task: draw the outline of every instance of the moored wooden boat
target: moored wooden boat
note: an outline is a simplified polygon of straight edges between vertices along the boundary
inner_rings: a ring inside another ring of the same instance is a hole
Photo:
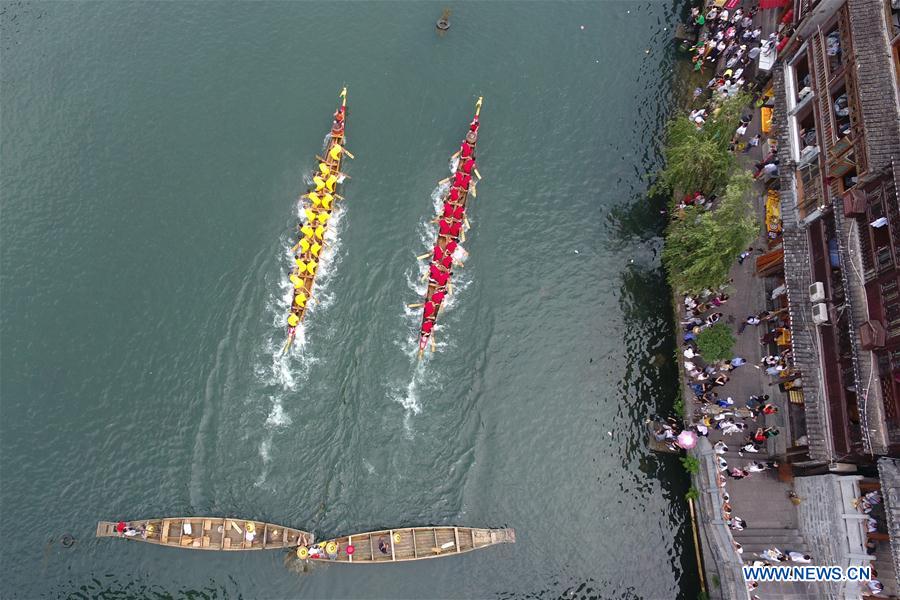
[[[418,527],[383,530],[361,533],[327,540],[311,546],[301,546],[296,551],[297,558],[328,562],[363,564],[414,561],[456,555],[498,544],[515,542],[515,531],[511,529],[490,529],[445,526],[441,527]]]
[[[301,198],[304,220],[299,226],[300,238],[293,248],[294,258],[290,279],[293,288],[290,312],[287,318],[287,338],[282,352],[288,351],[305,316],[309,303],[314,300],[313,287],[321,258],[326,246],[325,235],[336,204],[342,197],[337,193],[338,187],[347,177],[341,170],[343,156],[354,157],[344,146],[346,139],[346,103],[347,91],[346,87],[341,90],[341,104],[336,111],[323,156],[318,158],[318,167],[313,176],[313,186]]]
[[[465,252],[459,249],[459,243],[465,240],[465,229],[469,225],[466,213],[469,195],[476,196],[475,185],[480,176],[475,164],[480,112],[483,100],[479,96],[473,119],[458,151],[451,159],[451,177],[443,182],[450,181],[450,186],[443,198],[443,210],[437,215],[438,234],[434,249],[418,258],[430,258],[431,262],[427,273],[428,285],[423,304],[409,305],[424,308],[418,337],[419,345],[418,357],[422,357],[430,341],[435,350],[434,329],[446,295],[452,291],[450,279],[455,266],[461,266],[458,255]]]
[[[166,546],[192,549],[233,551],[290,548],[297,546],[308,546],[314,542],[314,537],[311,533],[265,522],[233,518],[213,517],[178,517],[168,518],[113,522],[102,521],[97,524],[96,537],[117,537]]]

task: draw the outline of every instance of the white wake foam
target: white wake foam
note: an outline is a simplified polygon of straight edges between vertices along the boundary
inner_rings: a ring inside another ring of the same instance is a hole
[[[438,375],[430,365],[431,344],[421,360],[418,355],[419,330],[422,316],[422,308],[409,308],[408,301],[403,306],[400,318],[404,326],[399,329],[400,333],[392,343],[409,359],[411,372],[408,381],[393,386],[391,398],[404,409],[404,428],[408,437],[414,435],[413,418],[422,412],[423,408],[421,397],[423,384]],[[471,281],[464,268],[456,267],[451,278],[452,293],[447,295],[442,304],[441,315],[434,329],[433,340],[437,354],[452,349],[453,341],[446,323],[447,316],[457,304]],[[427,289],[427,277],[430,261],[426,259],[418,261],[413,260],[414,264],[409,267],[404,274],[408,288],[415,303],[422,302]],[[433,248],[437,238],[436,226],[432,221],[434,215],[427,215],[419,224],[416,233],[421,246],[428,252]],[[449,188],[449,183],[439,185],[431,192],[434,214],[440,214],[443,208],[443,201]],[[462,261],[467,254],[461,243],[453,257]]]
[[[265,483],[271,459],[271,451],[276,434],[292,425],[291,406],[284,407],[284,397],[307,381],[312,368],[319,360],[308,346],[310,328],[316,330],[316,315],[333,304],[335,297],[331,289],[331,283],[342,261],[340,229],[342,218],[347,209],[341,200],[337,200],[328,222],[310,301],[303,321],[297,328],[295,338],[288,353],[283,351],[286,338],[286,320],[293,298],[293,286],[289,278],[294,261],[293,247],[296,242],[297,230],[295,226],[282,237],[279,254],[280,262],[279,275],[264,307],[272,325],[271,333],[263,343],[254,370],[257,381],[269,403],[268,413],[264,422],[264,434],[259,447],[259,454],[264,466],[255,485],[261,486]],[[302,222],[306,220],[304,210],[310,206],[305,194],[298,198],[294,211],[297,219]],[[312,186],[312,170],[303,175],[307,186]],[[323,140],[323,153],[331,138],[329,133]]]

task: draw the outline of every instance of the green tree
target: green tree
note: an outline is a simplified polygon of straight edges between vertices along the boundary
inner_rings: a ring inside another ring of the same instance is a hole
[[[697,337],[697,346],[700,353],[706,361],[711,362],[728,359],[732,358],[734,345],[736,340],[729,327],[721,323],[718,323],[703,330]]]
[[[725,100],[715,107],[703,127],[699,128],[684,115],[670,121],[667,128],[666,146],[663,150],[666,167],[660,172],[655,191],[664,191],[679,195],[696,191],[709,195],[720,191],[735,166],[735,158],[729,147],[744,108],[749,103],[749,96],[743,93]]]
[[[687,207],[682,218],[673,219],[667,228],[665,244],[662,256],[672,287],[680,293],[694,293],[706,288],[715,289],[725,283],[731,266],[736,257],[758,235],[758,227],[749,199],[752,178],[748,172],[740,172],[732,175],[721,199],[720,205],[712,210],[706,210],[694,207]]]
[[[685,495],[685,499],[690,500],[697,500],[699,497],[699,491],[696,487],[691,487]]]
[[[740,121],[741,116],[752,99],[750,95],[743,92],[721,102],[713,110],[713,114],[704,125],[703,132],[708,138],[715,141],[720,148],[727,151]]]
[[[679,196],[687,192],[700,191],[707,195],[715,193],[722,181],[726,180],[735,163],[734,154],[720,148],[719,144],[698,128],[687,117],[683,116],[672,120],[668,127],[667,144],[663,151],[666,165],[659,175],[657,189],[673,193]]]

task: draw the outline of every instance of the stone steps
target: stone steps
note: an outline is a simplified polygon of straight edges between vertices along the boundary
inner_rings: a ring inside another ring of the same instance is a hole
[[[742,556],[745,562],[751,562],[757,558],[755,555],[775,546],[783,552],[790,550],[807,553],[809,548],[797,529],[761,528],[749,528],[742,531],[733,531],[733,538],[742,545],[744,551]]]
[[[764,449],[757,453],[745,452],[740,456],[738,448],[741,446],[733,445],[729,445],[729,450],[720,455],[731,465],[732,463],[743,464],[738,461],[744,461],[748,462],[756,460],[761,461],[767,461],[771,459]]]

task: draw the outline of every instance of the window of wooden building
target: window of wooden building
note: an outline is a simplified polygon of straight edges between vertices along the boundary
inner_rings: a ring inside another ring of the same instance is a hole
[[[802,51],[798,52],[798,56],[792,64],[791,69],[793,76],[794,105],[799,104],[808,94],[812,93],[812,78],[807,50],[803,49]]]
[[[843,65],[845,53],[843,51],[839,29],[836,23],[824,34],[824,40],[827,59],[826,64],[830,74],[837,72]]]
[[[818,161],[814,161],[802,167],[798,168],[797,187],[798,211],[801,218],[805,218],[811,213],[815,211],[819,205],[823,204],[823,198],[820,171]]]
[[[851,108],[845,85],[841,83],[830,93],[830,106],[835,124],[834,137],[835,141],[851,134],[851,119],[850,114]]]

